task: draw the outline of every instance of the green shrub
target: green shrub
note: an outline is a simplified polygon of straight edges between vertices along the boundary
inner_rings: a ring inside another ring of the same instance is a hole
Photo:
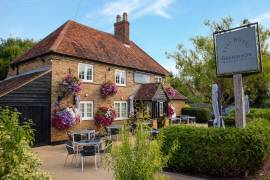
[[[0,109],[0,179],[12,179],[16,180],[17,179],[22,180],[31,179],[36,180],[47,179],[51,179],[47,173],[40,171],[39,167],[41,163],[36,154],[33,153],[29,145],[33,143],[33,131],[31,128],[31,122],[24,123],[23,125],[19,125],[19,112],[14,112],[8,108]]]
[[[218,177],[229,177],[242,176],[247,172],[254,171],[270,153],[270,130],[269,121],[261,119],[253,122],[246,129],[228,128],[225,129],[221,128],[203,128],[179,125],[164,128],[160,136],[162,143],[161,149],[164,155],[168,155],[168,159],[167,166],[179,172],[200,173],[207,175]]]
[[[205,108],[183,108],[182,110],[182,114],[184,115],[195,116],[196,118],[196,122],[201,123],[205,123],[212,119],[211,111],[209,109]]]
[[[107,162],[106,163],[109,168],[113,170],[116,180],[144,180],[163,179],[167,178],[163,176],[158,176],[158,172],[160,172],[165,165],[166,159],[162,155],[159,142],[157,140],[149,141],[149,133],[146,133],[142,125],[140,123],[135,131],[136,133],[134,138],[130,137],[128,131],[124,130],[122,133],[122,140],[121,144],[116,145],[112,147],[112,151],[106,158]]]
[[[248,123],[254,120],[255,119],[262,118],[270,121],[270,109],[268,108],[269,109],[255,108],[251,108],[250,113],[247,114],[246,118]],[[235,110],[232,111],[224,118],[225,126],[233,126],[234,128],[235,124]]]

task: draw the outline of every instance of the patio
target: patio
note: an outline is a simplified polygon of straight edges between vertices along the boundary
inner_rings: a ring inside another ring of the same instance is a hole
[[[40,158],[43,163],[41,168],[49,172],[55,180],[63,180],[61,179],[70,180],[87,180],[91,179],[108,180],[113,179],[113,177],[112,173],[107,171],[107,170],[102,168],[98,168],[98,170],[95,170],[94,161],[93,157],[88,158],[85,163],[85,165],[84,172],[81,172],[81,168],[80,167],[76,168],[74,164],[72,165],[68,163],[68,165],[64,167],[64,161],[66,156],[66,152],[65,145],[58,145],[54,146],[44,146],[33,148],[34,152],[36,152]],[[198,180],[199,178],[192,177],[179,174],[169,173],[164,173],[172,180]]]

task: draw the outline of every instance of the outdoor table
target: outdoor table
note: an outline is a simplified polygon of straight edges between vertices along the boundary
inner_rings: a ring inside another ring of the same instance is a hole
[[[195,123],[196,117],[187,115],[182,115],[181,118],[180,123],[182,121],[186,121],[188,125],[190,122]]]
[[[97,149],[98,154],[99,152],[99,148],[102,142],[102,140],[100,139],[95,139],[93,140],[83,140],[75,142],[76,152],[77,152],[77,156],[79,155],[80,151],[79,152],[80,147],[87,146],[95,146]],[[78,168],[78,165],[77,166]]]
[[[76,134],[80,135],[87,134],[88,136],[88,141],[90,139],[90,135],[91,133],[95,133],[95,130],[90,130],[84,129],[86,130],[71,131],[70,133],[73,139],[73,142],[75,142],[74,139],[74,135]]]
[[[181,124],[181,118],[179,117],[173,117],[175,118],[171,118],[171,123],[173,124],[178,122],[178,120]]]

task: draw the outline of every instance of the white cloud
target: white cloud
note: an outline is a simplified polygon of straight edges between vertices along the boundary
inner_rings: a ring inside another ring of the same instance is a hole
[[[140,18],[147,15],[154,15],[169,19],[171,19],[172,18],[168,12],[170,6],[173,2],[175,0],[116,0],[118,1],[113,1],[107,2],[100,8],[97,11],[88,13],[86,16],[89,20],[94,21],[102,21],[104,24],[104,20],[109,23],[111,23],[115,18],[116,14],[122,14],[123,12],[127,12],[129,16],[132,20]]]
[[[261,14],[254,18],[251,18],[251,21],[254,22],[258,22],[263,23],[261,22],[269,23],[270,21],[270,12],[266,12],[262,14]]]

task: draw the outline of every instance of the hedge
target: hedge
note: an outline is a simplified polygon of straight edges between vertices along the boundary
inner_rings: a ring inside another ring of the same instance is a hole
[[[268,108],[269,109],[255,108],[251,108],[250,113],[247,114],[247,121],[248,123],[254,120],[255,119],[262,118],[270,121],[270,109]],[[231,111],[224,119],[225,123],[225,126],[235,126],[235,110]]]
[[[247,172],[253,171],[258,168],[270,153],[270,122],[266,120],[261,119],[255,121],[249,125],[249,127],[244,129],[230,128],[222,129],[224,128],[204,128],[181,125],[170,126],[163,129],[160,136],[161,142],[161,149],[164,155],[168,157],[168,168],[172,169],[179,172],[184,172],[209,175],[216,177],[231,177],[242,176]]]
[[[186,115],[195,116],[196,118],[196,122],[201,123],[205,123],[212,119],[211,111],[209,109],[205,108],[183,108],[182,111],[182,115]]]

